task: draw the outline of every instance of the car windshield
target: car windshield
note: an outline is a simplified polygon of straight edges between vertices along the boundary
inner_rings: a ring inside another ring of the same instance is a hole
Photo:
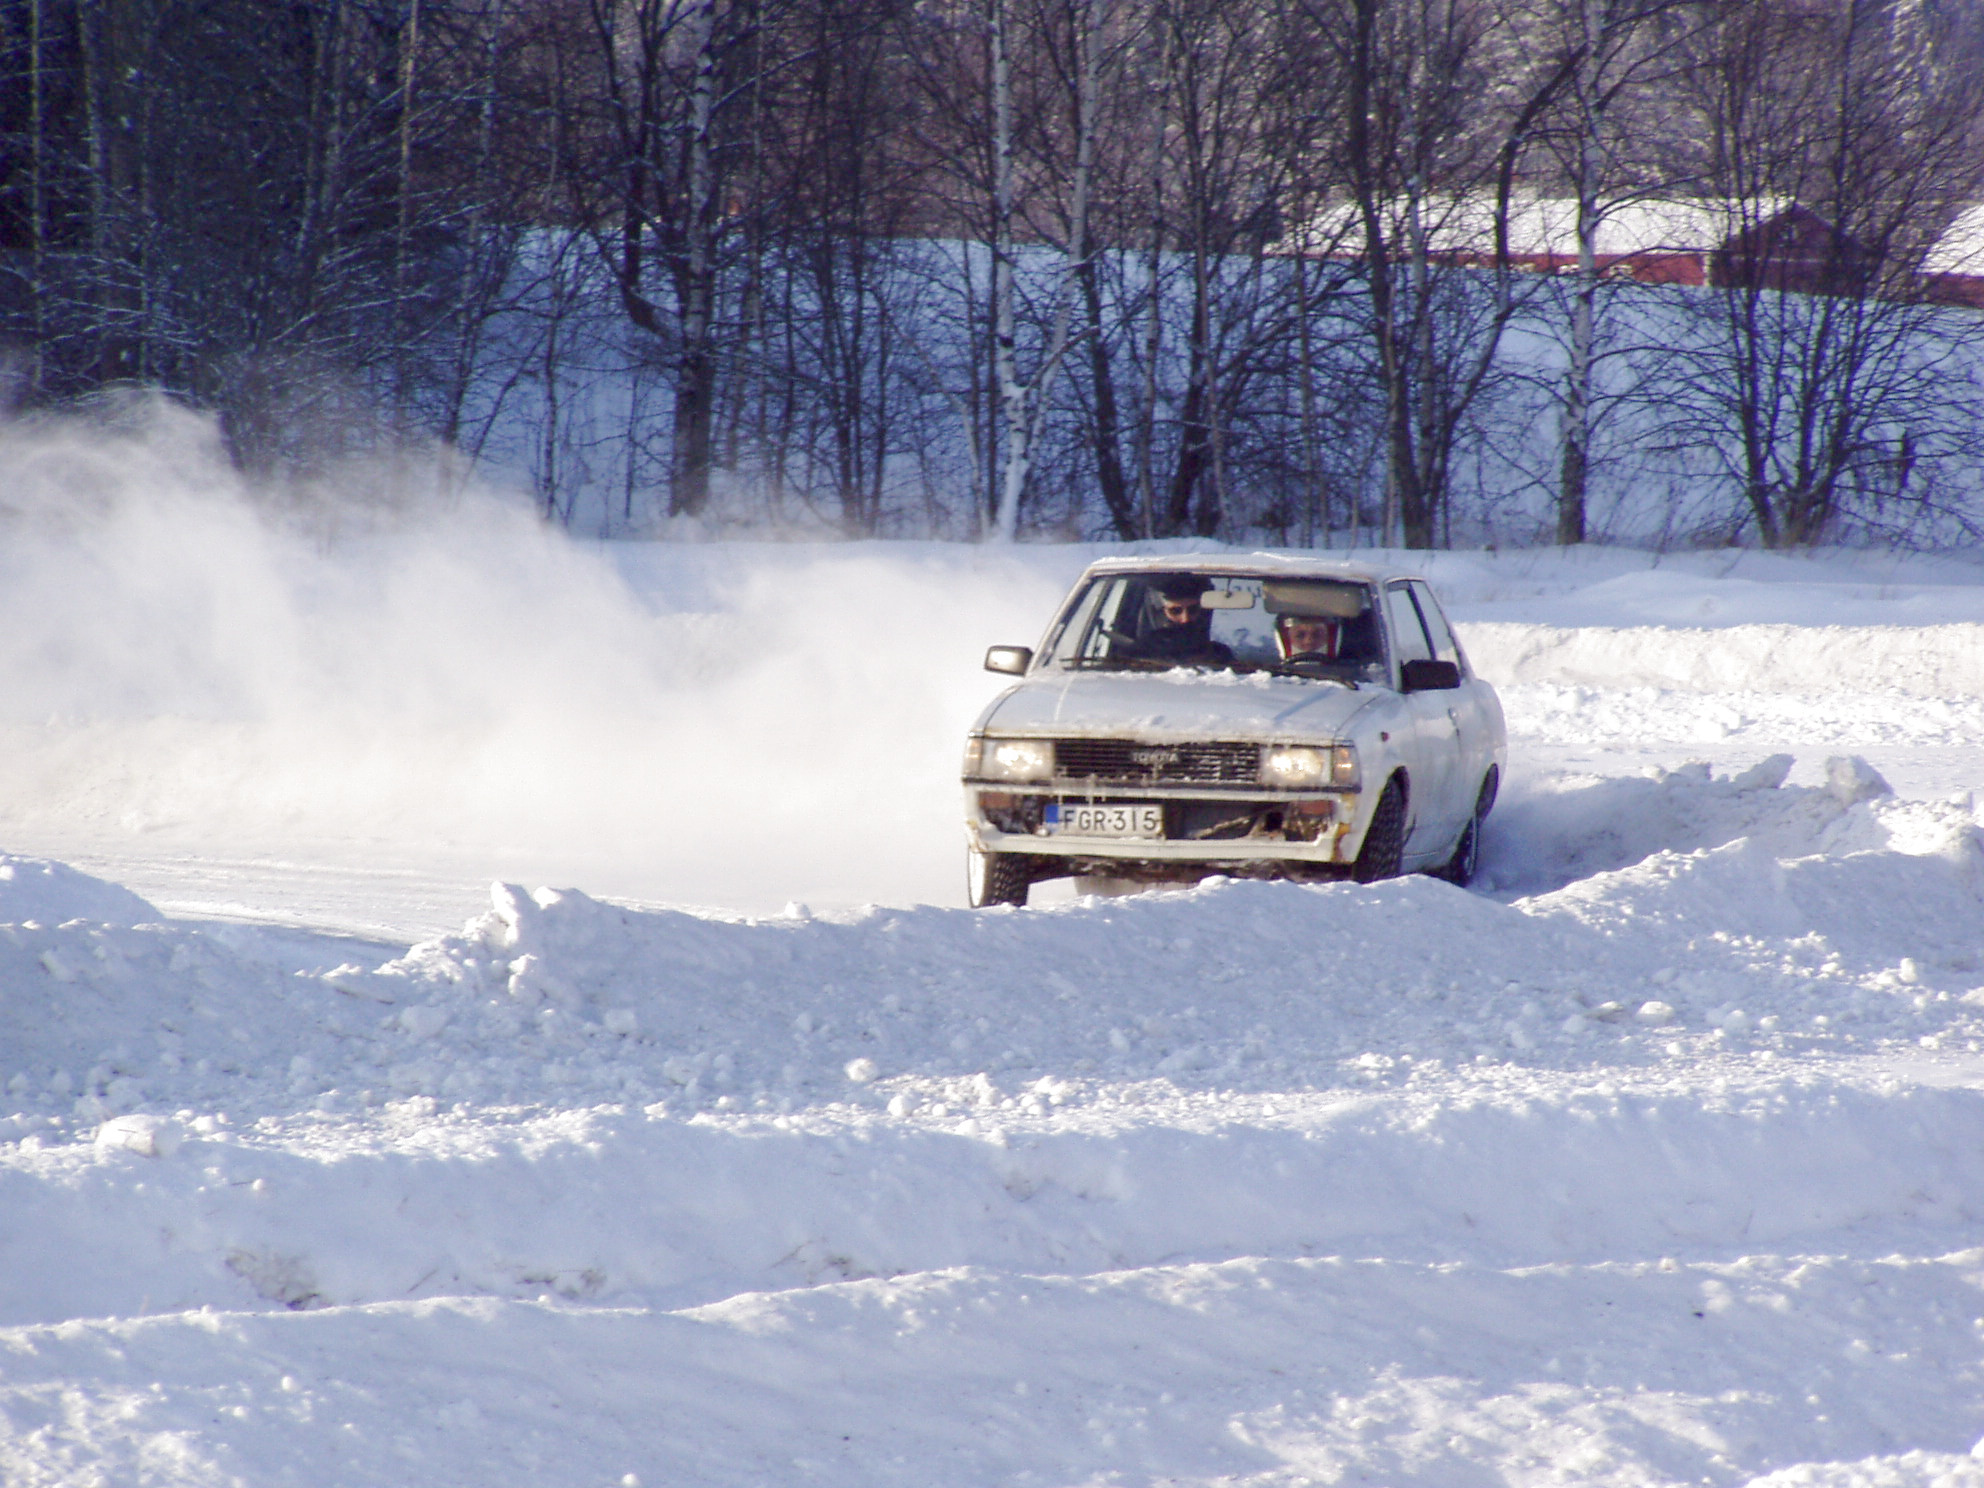
[[[1349,683],[1380,682],[1386,677],[1382,636],[1371,586],[1361,581],[1327,577],[1209,573],[1180,570],[1097,576],[1079,593],[1051,647],[1054,663],[1067,669],[1162,670],[1180,667],[1209,671],[1266,672]]]

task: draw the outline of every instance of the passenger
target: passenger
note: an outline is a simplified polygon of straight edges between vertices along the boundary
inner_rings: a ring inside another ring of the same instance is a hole
[[[1340,656],[1342,628],[1338,620],[1327,617],[1285,613],[1276,620],[1277,641],[1283,661],[1306,660],[1334,661]]]

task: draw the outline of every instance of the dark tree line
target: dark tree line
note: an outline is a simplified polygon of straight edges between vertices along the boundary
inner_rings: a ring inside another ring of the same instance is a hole
[[[121,386],[157,387],[213,411],[245,467],[295,470],[432,436],[530,479],[548,516],[620,532],[670,517],[821,520],[848,532],[1192,534],[1434,545],[1460,537],[1751,536],[1773,546],[1971,519],[1981,472],[1978,310],[1936,303],[1933,253],[1984,188],[1984,26],[1956,0],[295,0],[0,0],[0,362],[16,409],[60,407]],[[1705,283],[1651,286],[1615,263],[1619,224],[1687,206],[1699,224]]]

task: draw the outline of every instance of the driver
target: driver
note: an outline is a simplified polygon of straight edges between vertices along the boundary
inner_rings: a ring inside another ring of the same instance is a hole
[[[1283,661],[1306,660],[1336,660],[1340,653],[1342,629],[1340,622],[1330,617],[1295,614],[1284,614],[1277,619],[1275,627],[1277,641]]]
[[[1144,619],[1131,654],[1138,659],[1193,665],[1230,666],[1235,658],[1230,648],[1210,638],[1211,616],[1201,600],[1212,581],[1197,575],[1180,574],[1155,577],[1146,590]]]

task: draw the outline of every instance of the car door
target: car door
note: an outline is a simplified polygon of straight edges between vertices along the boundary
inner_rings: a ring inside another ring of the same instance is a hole
[[[1472,811],[1484,777],[1493,762],[1496,726],[1489,709],[1490,689],[1469,672],[1453,632],[1427,582],[1415,579],[1410,585],[1436,658],[1454,663],[1462,671],[1462,687],[1443,696],[1457,732],[1459,744],[1456,772],[1456,824]]]
[[[1406,755],[1412,782],[1410,794],[1412,820],[1406,844],[1406,857],[1424,857],[1444,852],[1458,835],[1462,816],[1454,801],[1458,792],[1459,726],[1455,695],[1450,689],[1409,693],[1403,698],[1413,737]],[[1385,587],[1386,624],[1391,638],[1395,680],[1407,661],[1437,659],[1408,583],[1396,580]]]

